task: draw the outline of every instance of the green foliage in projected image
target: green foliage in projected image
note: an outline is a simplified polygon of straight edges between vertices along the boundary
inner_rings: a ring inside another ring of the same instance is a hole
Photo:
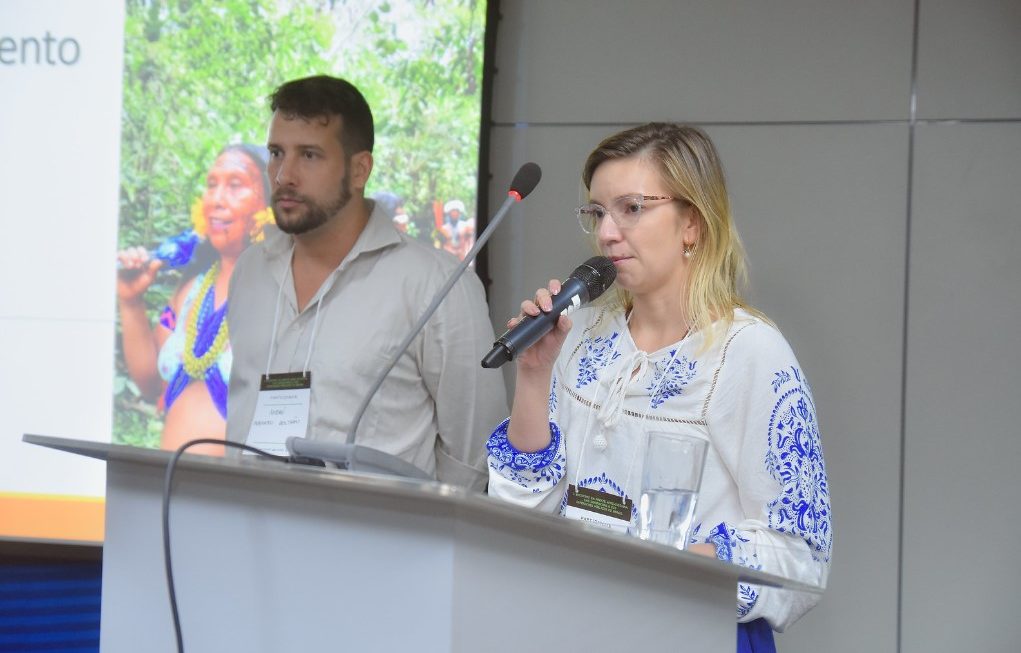
[[[119,248],[153,245],[191,227],[190,208],[202,193],[206,174],[217,153],[228,143],[264,144],[269,115],[266,96],[284,80],[324,73],[347,78],[360,88],[371,104],[376,122],[375,167],[366,192],[389,191],[405,197],[408,213],[431,217],[432,203],[460,198],[474,215],[477,183],[479,117],[485,14],[485,0],[175,0],[126,0],[119,234]],[[114,442],[158,447],[162,423],[155,405],[145,400],[126,372],[119,331],[115,386]],[[162,272],[145,297],[152,324],[181,281],[178,273]]]
[[[478,160],[479,107],[482,72],[485,2],[437,0],[410,3],[416,13],[398,18],[388,3],[380,3],[356,28],[367,47],[352,47],[343,54],[345,74],[361,88],[372,106],[378,129],[377,164],[369,190],[393,190],[407,199],[410,213],[426,211],[433,200],[461,199],[474,215]],[[410,24],[414,31],[397,27]]]

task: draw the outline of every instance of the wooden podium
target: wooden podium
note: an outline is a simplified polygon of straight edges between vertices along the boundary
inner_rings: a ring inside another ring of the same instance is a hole
[[[171,547],[184,647],[187,653],[325,651],[470,653],[533,650],[560,651],[726,651],[734,649],[737,581],[817,591],[790,581],[515,506],[443,484],[348,473],[250,458],[219,458],[185,454],[178,463],[171,500]],[[161,506],[165,469],[172,454],[164,451],[26,434],[23,441],[107,461],[106,527],[102,597],[101,649],[105,653],[175,651],[162,551]]]

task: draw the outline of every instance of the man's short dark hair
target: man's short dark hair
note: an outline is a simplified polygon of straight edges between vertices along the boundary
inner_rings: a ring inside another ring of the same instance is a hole
[[[340,140],[347,156],[363,151],[372,151],[374,144],[374,124],[370,107],[361,92],[351,83],[343,79],[324,75],[319,75],[290,81],[279,86],[269,97],[271,111],[280,111],[286,118],[299,117],[305,119],[325,119],[339,115],[342,119]]]

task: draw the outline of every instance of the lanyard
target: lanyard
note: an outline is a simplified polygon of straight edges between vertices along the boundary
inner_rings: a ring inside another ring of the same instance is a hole
[[[282,299],[284,287],[292,277],[292,272],[294,249],[293,244],[288,259],[287,269],[279,288],[276,300],[274,317],[267,360],[265,375],[268,379],[270,374],[271,366],[276,349],[277,334],[280,320]],[[312,331],[308,349],[302,371],[303,376],[307,376],[314,345],[316,340],[321,309],[325,295],[332,287],[336,279],[336,274],[330,276],[327,287],[321,289],[316,305]]]

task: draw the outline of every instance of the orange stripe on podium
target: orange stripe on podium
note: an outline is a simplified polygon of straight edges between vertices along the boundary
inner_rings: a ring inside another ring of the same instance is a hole
[[[102,542],[104,534],[104,499],[100,497],[79,497],[59,495],[0,493],[0,537],[7,537]]]

